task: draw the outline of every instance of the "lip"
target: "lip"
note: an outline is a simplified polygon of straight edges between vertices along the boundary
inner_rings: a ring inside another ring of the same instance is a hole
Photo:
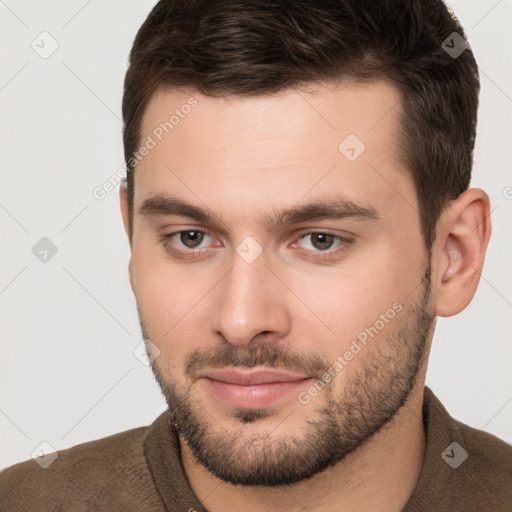
[[[293,374],[280,371],[258,370],[243,371],[232,369],[222,369],[220,370],[209,370],[199,375],[204,381],[209,392],[225,403],[238,408],[259,408],[266,407],[306,385],[313,377]]]
[[[213,369],[198,373],[200,377],[204,377],[221,382],[242,385],[256,385],[272,383],[277,383],[292,382],[311,378],[307,375],[302,375],[292,374],[288,372],[271,370],[243,370],[232,368],[225,368],[223,369]]]

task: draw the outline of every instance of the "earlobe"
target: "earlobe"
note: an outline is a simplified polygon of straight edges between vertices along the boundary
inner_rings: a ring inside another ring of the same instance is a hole
[[[436,249],[437,281],[433,283],[435,290],[435,314],[439,316],[453,316],[467,307],[476,292],[484,262],[487,247],[491,232],[489,196],[481,189],[468,189],[452,202],[446,212],[439,221],[438,232],[438,240]]]

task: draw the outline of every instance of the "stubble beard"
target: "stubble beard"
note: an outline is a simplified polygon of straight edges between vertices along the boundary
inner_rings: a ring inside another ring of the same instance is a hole
[[[385,337],[381,333],[362,350],[371,352],[366,358],[365,365],[347,374],[343,389],[334,397],[332,382],[327,386],[307,405],[297,403],[297,407],[314,407],[314,418],[302,420],[302,436],[287,435],[286,425],[294,416],[293,412],[279,424],[268,420],[280,412],[271,408],[257,409],[232,408],[230,415],[239,423],[239,428],[229,430],[220,425],[222,419],[216,420],[207,407],[194,398],[192,388],[174,378],[157,364],[157,359],[151,366],[169,407],[172,423],[199,463],[216,477],[231,484],[247,486],[282,486],[302,481],[336,464],[367,441],[386,424],[392,420],[406,403],[426,362],[429,340],[435,317],[430,310],[431,286],[431,268],[430,263],[423,277],[420,296],[390,322],[394,327]],[[300,371],[321,376],[332,364],[315,355],[297,356],[278,344],[264,343],[242,350],[226,342],[213,352],[195,351],[187,357],[186,376],[194,375],[194,371],[212,365],[216,367],[230,366],[249,367],[257,365]],[[249,438],[246,431],[259,423],[263,426]],[[149,338],[148,333],[139,311],[139,316],[144,337]],[[341,371],[346,372],[351,369],[350,364]]]

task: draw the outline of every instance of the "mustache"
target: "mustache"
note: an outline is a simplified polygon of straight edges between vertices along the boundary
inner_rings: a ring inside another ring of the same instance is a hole
[[[263,343],[247,348],[238,348],[227,342],[217,347],[206,350],[195,349],[187,356],[185,364],[185,375],[193,381],[197,380],[196,373],[205,368],[244,367],[264,366],[268,368],[284,370],[306,374],[320,378],[331,366],[317,354],[312,352],[300,351],[291,352],[287,345],[272,343]]]

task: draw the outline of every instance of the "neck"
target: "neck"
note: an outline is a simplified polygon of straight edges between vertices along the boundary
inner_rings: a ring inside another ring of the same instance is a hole
[[[413,390],[407,402],[392,420],[357,449],[337,464],[306,480],[284,487],[236,486],[225,482],[215,477],[199,464],[180,436],[180,443],[183,466],[192,488],[206,509],[211,512],[231,512],[242,510],[253,512],[273,510],[300,511],[313,509],[317,512],[331,511],[348,512],[362,511],[373,512],[399,512],[404,508],[416,485],[420,475],[425,451],[425,437],[422,414],[423,394],[423,380]]]

